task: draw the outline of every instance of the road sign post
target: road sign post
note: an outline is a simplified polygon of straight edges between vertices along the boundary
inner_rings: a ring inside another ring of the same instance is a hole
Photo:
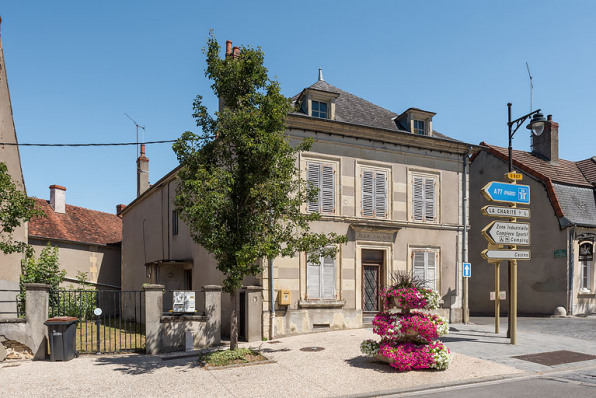
[[[495,301],[495,334],[499,334],[500,314],[500,301],[499,297],[500,287],[500,263],[496,261],[495,266],[495,290],[496,294]]]

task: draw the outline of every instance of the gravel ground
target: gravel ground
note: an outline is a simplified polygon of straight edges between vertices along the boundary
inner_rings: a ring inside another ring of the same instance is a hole
[[[280,343],[274,344],[267,342],[249,345],[254,347],[260,345],[265,355],[277,363],[208,371],[200,367],[195,358],[175,359],[137,355],[85,355],[67,362],[29,361],[0,363],[0,384],[2,388],[1,396],[41,396],[54,397],[111,396],[124,393],[134,396],[153,397],[168,395],[179,397],[193,396],[218,397],[317,397],[354,395],[413,388],[448,383],[457,383],[501,376],[525,373],[515,368],[456,353],[451,367],[445,371],[418,371],[398,373],[387,365],[362,356],[358,347],[362,340],[375,337],[370,329],[359,329],[310,334],[279,339]],[[299,349],[314,346],[325,348],[317,352],[306,352]]]

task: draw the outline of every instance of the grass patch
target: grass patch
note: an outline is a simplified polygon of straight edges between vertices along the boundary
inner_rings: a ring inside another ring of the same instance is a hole
[[[199,359],[208,366],[217,367],[263,361],[267,361],[267,358],[260,354],[260,352],[246,348],[239,348],[235,350],[222,350],[210,353],[203,356]]]
[[[144,351],[145,347],[145,325],[118,318],[114,319],[107,319],[100,325],[99,329],[100,351],[107,352],[138,351]],[[76,335],[76,350],[82,353],[95,353],[97,350],[97,326],[95,321],[82,321],[77,324]]]

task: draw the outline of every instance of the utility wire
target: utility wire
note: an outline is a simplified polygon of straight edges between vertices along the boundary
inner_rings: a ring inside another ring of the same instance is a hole
[[[123,146],[145,144],[153,144],[172,143],[178,140],[164,140],[162,141],[152,141],[141,143],[134,142],[130,143],[94,143],[72,144],[45,144],[23,143],[0,143],[1,146],[7,145],[8,146],[25,146],[48,147],[82,147],[105,146]]]

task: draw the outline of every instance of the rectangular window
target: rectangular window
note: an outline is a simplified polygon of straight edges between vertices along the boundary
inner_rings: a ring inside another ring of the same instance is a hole
[[[309,299],[335,299],[335,267],[336,259],[329,257],[320,257],[318,264],[313,262],[308,259],[307,272],[307,295]]]
[[[318,189],[318,193],[316,199],[308,203],[308,211],[311,212],[325,214],[335,214],[335,168],[333,165],[314,162],[307,162],[307,180],[310,186]]]
[[[422,135],[426,135],[425,129],[425,125],[424,121],[416,120],[414,120],[414,134]]]
[[[581,262],[580,260],[581,268],[581,276],[580,289],[591,291],[590,274],[591,262],[586,260],[582,260]]]
[[[178,233],[178,212],[175,210],[173,210],[172,213],[172,235],[177,235]]]
[[[425,222],[436,222],[436,177],[432,176],[427,177],[414,175],[412,178],[412,215],[414,221]]]
[[[363,217],[378,218],[387,218],[387,173],[383,171],[371,170],[363,169],[361,175],[362,185],[361,190],[361,214]]]
[[[437,276],[438,250],[412,250],[412,263],[413,275],[425,281],[427,287],[437,290]]]
[[[323,102],[316,101],[312,101],[312,117],[322,118],[326,119],[328,118],[327,103]]]

